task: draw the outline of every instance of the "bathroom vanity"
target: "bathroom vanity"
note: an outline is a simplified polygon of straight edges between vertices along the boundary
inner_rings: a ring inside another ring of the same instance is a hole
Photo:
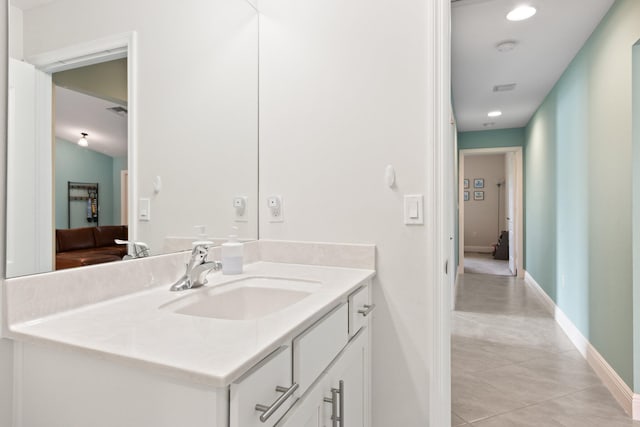
[[[370,426],[370,380],[371,282],[375,272],[371,269],[259,261],[246,265],[244,274],[231,276],[211,272],[205,287],[172,293],[167,282],[135,292],[43,316],[8,324],[8,334],[16,343],[16,427],[134,426],[245,427]],[[9,293],[7,301],[25,301]]]

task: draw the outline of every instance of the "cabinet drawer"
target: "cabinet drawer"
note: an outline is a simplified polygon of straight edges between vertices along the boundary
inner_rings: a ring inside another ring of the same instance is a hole
[[[230,427],[271,427],[280,419],[291,405],[295,402],[296,398],[290,393],[288,398],[284,399],[285,389],[289,389],[293,386],[291,375],[292,356],[290,347],[281,347],[254,367],[230,386]],[[274,405],[280,399],[283,403],[265,421],[261,421],[260,417],[267,414],[256,409],[256,405],[262,405],[266,408]]]
[[[295,382],[299,384],[299,394],[303,393],[325,369],[346,344],[348,340],[348,311],[347,304],[342,304],[313,325],[299,336],[293,340],[293,377]]]
[[[370,290],[368,285],[365,285],[350,295],[348,299],[349,307],[349,337],[353,337],[361,328],[367,324],[368,317],[373,308],[371,305],[369,295]]]

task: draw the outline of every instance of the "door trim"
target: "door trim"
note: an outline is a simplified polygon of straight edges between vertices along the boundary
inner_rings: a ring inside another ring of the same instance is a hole
[[[128,200],[128,235],[130,240],[138,240],[138,225],[134,214],[138,211],[137,201],[138,187],[137,176],[138,154],[138,141],[136,120],[138,103],[137,94],[137,35],[136,31],[132,31],[113,35],[39,54],[28,57],[26,61],[34,65],[37,69],[50,73],[66,70],[127,57],[127,111],[128,131],[127,166],[129,183]]]
[[[446,266],[450,256],[451,238],[453,231],[448,229],[454,225],[454,198],[451,193],[455,167],[453,147],[455,143],[451,123],[451,109],[450,26],[451,4],[449,0],[438,0],[427,3],[427,37],[432,40],[427,57],[433,59],[433,66],[428,68],[434,73],[426,78],[433,85],[427,88],[428,111],[432,111],[433,124],[427,132],[428,142],[427,179],[430,183],[427,188],[425,200],[434,203],[431,218],[426,218],[425,223],[429,231],[433,230],[433,238],[429,238],[427,254],[433,254],[433,267],[428,278],[430,284],[428,294],[432,309],[429,312],[428,322],[430,330],[426,333],[431,354],[428,358],[428,377],[429,389],[428,417],[430,426],[451,426],[451,381],[450,346],[451,286]]]

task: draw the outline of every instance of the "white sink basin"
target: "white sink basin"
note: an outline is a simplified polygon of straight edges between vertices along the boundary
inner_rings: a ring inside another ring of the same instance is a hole
[[[159,308],[181,314],[193,316],[232,320],[249,320],[259,318],[282,310],[300,301],[315,292],[320,286],[319,282],[297,279],[266,277],[248,277],[235,280],[213,287],[206,287],[199,290],[187,291],[192,293],[164,305]]]

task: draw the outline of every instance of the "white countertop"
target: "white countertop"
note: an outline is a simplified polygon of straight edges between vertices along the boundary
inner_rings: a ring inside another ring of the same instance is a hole
[[[245,265],[243,275],[226,276],[218,273],[208,275],[209,283],[202,288],[180,292],[169,292],[170,283],[155,288],[23,323],[9,326],[11,338],[21,341],[55,343],[107,358],[117,359],[140,367],[153,369],[161,373],[216,387],[225,387],[279,346],[292,338],[342,301],[365,280],[376,274],[373,270],[262,262]],[[320,288],[309,296],[278,312],[254,320],[224,320],[179,314],[158,307],[192,293],[222,285],[226,282],[248,276],[282,277],[322,282]]]

